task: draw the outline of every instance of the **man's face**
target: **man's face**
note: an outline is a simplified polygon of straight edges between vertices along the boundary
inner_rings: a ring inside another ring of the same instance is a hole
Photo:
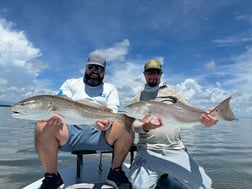
[[[154,87],[158,85],[159,85],[161,76],[162,75],[162,71],[158,69],[149,69],[145,71],[144,70],[144,74],[146,82],[149,86]]]
[[[103,79],[104,79],[104,75],[105,71],[104,67],[97,65],[93,64],[90,64],[86,65],[86,66],[84,78],[84,82],[88,84],[89,85],[93,86],[97,86],[102,83]]]

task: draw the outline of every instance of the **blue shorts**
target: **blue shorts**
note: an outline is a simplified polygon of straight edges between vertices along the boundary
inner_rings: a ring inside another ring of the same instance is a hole
[[[60,151],[64,151],[69,152],[77,150],[109,150],[114,149],[106,142],[105,137],[105,133],[104,131],[98,130],[90,126],[84,125],[67,125],[68,130],[69,134],[69,138],[66,144],[65,144],[59,148]]]

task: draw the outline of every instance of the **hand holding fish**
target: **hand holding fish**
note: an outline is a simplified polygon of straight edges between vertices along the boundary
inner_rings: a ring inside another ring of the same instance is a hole
[[[96,123],[98,128],[99,129],[103,131],[105,131],[109,129],[112,125],[112,122],[108,120],[104,119],[100,120],[99,119]]]
[[[144,131],[147,132],[151,130],[151,129],[155,129],[161,127],[163,124],[163,122],[161,118],[162,117],[156,116],[155,117],[151,119],[151,118],[150,114],[146,114],[142,120],[143,122],[143,126],[142,126]]]
[[[47,125],[52,126],[62,126],[63,124],[62,120],[58,117],[56,116],[54,116],[52,117],[46,121],[47,123]]]
[[[205,113],[203,113],[200,117],[200,122],[206,126],[206,127],[210,127],[216,125],[218,121],[218,119],[214,116],[211,115],[211,114],[214,110],[215,109],[210,109]]]
[[[37,121],[40,123],[44,123],[46,127],[47,126],[55,127],[59,127],[63,126],[64,123],[62,121],[59,117],[55,116],[51,117],[50,119],[46,120],[41,120]]]

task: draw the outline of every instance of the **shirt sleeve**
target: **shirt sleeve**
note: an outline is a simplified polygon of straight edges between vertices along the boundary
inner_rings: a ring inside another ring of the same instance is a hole
[[[107,103],[107,107],[111,109],[113,109],[111,110],[115,113],[117,113],[120,105],[118,92],[116,88],[113,86],[111,89],[111,91],[108,96]]]
[[[57,91],[57,95],[65,95],[70,98],[72,98],[73,94],[72,95],[71,84],[71,80],[66,80],[61,86],[58,92]]]

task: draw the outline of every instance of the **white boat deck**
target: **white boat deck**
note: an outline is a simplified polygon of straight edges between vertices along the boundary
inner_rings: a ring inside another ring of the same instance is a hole
[[[87,160],[83,161],[83,165],[81,169],[81,179],[79,183],[76,182],[76,165],[73,165],[63,169],[59,171],[63,180],[65,185],[65,189],[100,189],[115,188],[106,182],[106,178],[108,174],[109,170],[111,166],[111,161],[107,160],[102,160],[102,170],[99,169],[99,166],[100,162],[98,157],[97,159]],[[41,178],[41,179],[23,188],[24,189],[38,189],[42,182],[43,178]],[[128,167],[129,167],[128,163],[123,165],[123,169],[126,173],[129,171]]]

